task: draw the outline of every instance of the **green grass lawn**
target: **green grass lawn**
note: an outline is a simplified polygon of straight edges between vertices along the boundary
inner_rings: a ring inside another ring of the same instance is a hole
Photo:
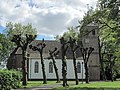
[[[75,85],[75,81],[68,81],[69,87],[65,87],[65,88],[61,86],[61,87],[54,88],[53,90],[120,90],[120,81],[116,81],[112,82],[108,81],[110,82],[90,82],[89,84],[83,83],[83,84],[80,82],[79,81],[79,85]],[[47,81],[47,84],[43,84],[43,81],[28,81],[28,82],[27,86],[22,86],[22,83],[20,88],[29,88],[39,86],[47,85],[54,84],[52,85],[56,84],[56,81]],[[62,80],[61,83],[62,85]]]
[[[21,85],[20,88],[29,88],[39,86],[47,85],[51,84],[55,84],[57,82],[55,81],[47,81],[47,84],[43,84],[43,81],[28,81],[27,84],[27,86],[23,86],[21,81]]]
[[[63,88],[65,87],[59,87],[52,90],[80,90],[78,89],[83,90],[120,90],[120,81],[116,81],[114,82],[91,82],[88,84],[85,83],[81,84],[81,83],[78,85],[74,85],[72,84],[68,87]],[[68,81],[68,83],[69,83],[69,82]]]
[[[42,81],[28,81],[27,84],[27,86],[23,86],[21,81],[21,84],[20,88],[28,88],[37,86],[41,86],[42,85]]]

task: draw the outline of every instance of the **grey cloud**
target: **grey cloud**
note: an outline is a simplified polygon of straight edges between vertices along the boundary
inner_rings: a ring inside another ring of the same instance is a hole
[[[86,7],[86,3],[83,2],[85,1],[79,0],[45,0],[39,1],[41,0],[34,0],[31,4],[31,2],[16,0],[11,1],[7,2],[7,0],[2,0],[1,3],[3,5],[0,5],[0,16],[4,17],[4,19],[2,19],[2,22],[10,21],[15,22],[19,22],[23,24],[32,23],[33,27],[37,28],[39,34],[53,35],[57,35],[62,33],[68,29],[66,28],[70,26],[74,26],[78,25],[78,20],[80,20],[83,16],[84,12],[87,10]],[[94,0],[92,0],[90,3],[92,6],[94,1],[95,4]],[[7,6],[4,6],[5,5]]]
[[[81,19],[75,18],[73,19],[69,22],[68,27],[74,26],[78,26],[79,25],[78,20],[82,20]]]
[[[60,13],[54,14],[50,12],[48,13],[47,14],[43,16],[44,15],[38,14],[37,17],[38,19],[36,23],[39,23],[38,27],[39,25],[39,33],[42,33],[40,32],[44,33],[48,33],[52,35],[55,34],[55,35],[60,33],[63,32],[64,29],[65,31],[66,27],[65,25],[67,21],[68,19],[69,21],[70,15],[66,13]]]

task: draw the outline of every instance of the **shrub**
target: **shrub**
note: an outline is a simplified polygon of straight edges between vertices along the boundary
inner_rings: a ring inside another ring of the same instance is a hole
[[[20,82],[22,77],[22,75],[20,71],[10,70],[9,70],[4,69],[0,70],[0,90],[10,90],[11,88],[15,88],[14,89],[19,87],[20,86]]]

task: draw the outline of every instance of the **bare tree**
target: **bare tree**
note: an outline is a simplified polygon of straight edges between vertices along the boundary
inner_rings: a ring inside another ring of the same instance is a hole
[[[56,47],[53,51],[49,50],[49,54],[50,56],[49,55],[48,59],[52,59],[54,67],[54,68],[56,75],[57,79],[57,83],[61,82],[60,81],[59,74],[58,73],[58,69],[56,65],[55,57],[59,54],[59,50],[58,52]]]
[[[85,73],[85,77],[86,83],[89,83],[89,73],[88,62],[90,55],[94,49],[95,48],[90,47],[88,48],[80,48],[82,56],[84,61]]]
[[[75,54],[76,50],[80,47],[76,45],[76,40],[71,38],[71,36],[68,42],[70,43],[71,52],[72,50],[73,62],[75,74],[76,85],[80,84],[79,83],[77,72],[76,61],[76,52]]]
[[[68,48],[67,42],[68,44],[68,42],[64,40],[63,36],[60,40],[61,45],[61,49],[62,59],[62,69],[63,83],[63,87],[68,86],[67,81],[67,76],[66,78],[67,73],[67,69],[66,56],[66,52]]]
[[[42,68],[43,76],[43,84],[47,84],[46,73],[45,72],[45,68],[43,56],[43,49],[44,49],[46,45],[44,41],[44,38],[41,43],[39,43],[35,46],[31,45],[29,46],[31,50],[32,49],[34,51],[38,51],[40,53],[41,61]]]

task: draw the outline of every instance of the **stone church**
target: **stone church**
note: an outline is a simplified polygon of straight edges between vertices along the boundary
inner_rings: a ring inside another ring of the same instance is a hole
[[[94,24],[90,24],[85,28],[89,31],[92,31],[87,35],[85,35],[85,36],[81,38],[82,44],[85,47],[93,47],[94,49],[94,50],[90,56],[89,61],[89,72],[90,80],[100,80],[100,72],[99,59],[99,55],[98,38],[98,26]],[[29,79],[43,79],[42,75],[41,62],[40,56],[39,52],[35,51],[32,51],[32,50],[28,48],[29,58],[27,61],[28,80]],[[45,40],[46,46],[43,52],[44,61],[45,65],[45,70],[47,79],[56,79],[55,72],[53,67],[52,60],[48,60],[49,54],[48,55],[49,50],[54,50],[55,47],[57,47],[59,51],[61,47],[61,45],[59,41],[51,40]],[[85,79],[85,71],[83,63],[84,62],[79,49],[78,51],[77,49],[76,54],[76,60],[77,60],[76,64],[78,69],[77,68],[78,78],[81,79]],[[72,59],[71,51],[68,49],[66,57],[67,57],[67,78],[70,79],[75,79],[74,72],[73,60]],[[21,69],[21,63],[22,59],[21,50],[19,49],[16,54],[12,59],[11,57],[12,63],[9,62],[9,66],[11,64],[14,68],[19,69]],[[61,57],[59,54],[56,58],[56,64],[58,68],[58,72],[61,80],[62,78],[62,62]],[[32,45],[36,45],[42,41],[40,40],[36,40],[31,43]]]

